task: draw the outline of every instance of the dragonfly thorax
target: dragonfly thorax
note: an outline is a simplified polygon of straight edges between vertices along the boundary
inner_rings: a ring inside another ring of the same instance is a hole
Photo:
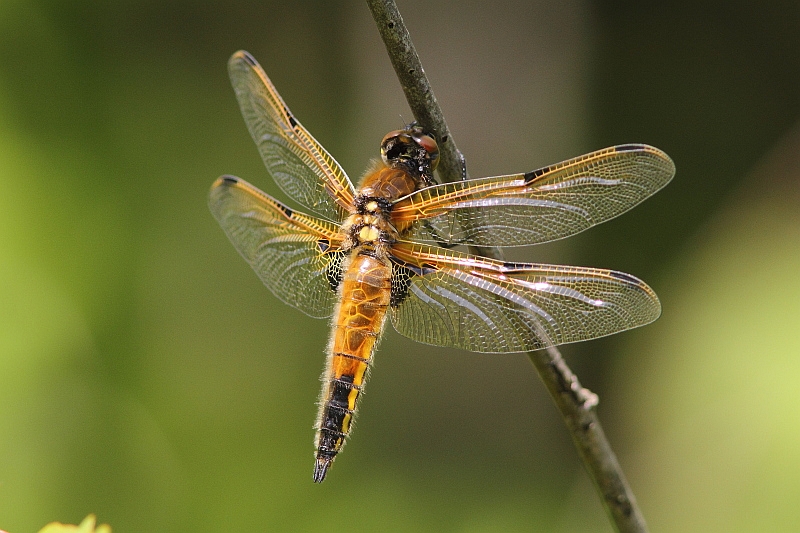
[[[370,210],[362,214],[357,213],[350,216],[342,225],[341,229],[345,235],[346,249],[351,249],[358,246],[367,245],[377,248],[388,246],[396,242],[397,237],[397,233],[387,218],[386,214],[377,207],[370,212]],[[377,202],[368,202],[377,206]]]

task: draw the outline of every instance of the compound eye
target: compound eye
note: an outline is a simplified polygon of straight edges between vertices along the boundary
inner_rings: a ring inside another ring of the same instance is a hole
[[[390,132],[385,135],[381,142],[382,148],[386,143],[394,138],[403,136],[408,137],[408,130],[395,130]]]
[[[396,159],[408,151],[408,147],[413,144],[413,140],[409,135],[407,130],[395,130],[386,134],[381,142],[381,154],[383,161],[387,164]]]
[[[437,142],[429,135],[421,134],[414,136],[414,141],[426,151],[430,159],[432,170],[435,170],[439,160],[439,151]]]

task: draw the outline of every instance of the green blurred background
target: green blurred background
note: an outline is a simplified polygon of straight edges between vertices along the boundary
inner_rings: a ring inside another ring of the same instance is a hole
[[[555,409],[524,355],[481,355],[421,346],[387,331],[352,440],[320,487],[311,483],[314,417],[328,327],[277,301],[234,251],[206,208],[207,188],[219,174],[234,173],[277,195],[245,127],[227,79],[226,60],[236,49],[246,48],[261,62],[294,112],[355,179],[375,155],[382,135],[411,118],[367,9],[362,2],[113,2],[4,0],[0,5],[0,454],[0,530],[31,533],[52,520],[77,523],[91,511],[119,532],[262,531],[591,532],[612,531]],[[653,532],[800,531],[800,219],[800,3],[756,2],[431,2],[416,0],[399,4],[472,177],[526,171],[612,144],[646,141],[669,152],[679,169],[671,185],[634,211],[572,239],[509,253],[515,259],[609,267],[643,277],[661,296],[664,316],[653,325],[601,340],[565,347],[564,352],[586,386],[601,395],[600,416]]]

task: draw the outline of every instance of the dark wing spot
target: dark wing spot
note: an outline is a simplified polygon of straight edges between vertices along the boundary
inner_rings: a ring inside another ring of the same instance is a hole
[[[286,115],[292,128],[293,128],[297,127],[298,123],[291,113],[288,109],[288,108],[284,107],[284,112]]]
[[[222,182],[227,185],[234,185],[238,184],[240,180],[236,176],[225,175],[221,177]]]
[[[639,151],[644,149],[646,147],[641,144],[627,144],[623,145],[615,146],[615,150],[618,152]]]
[[[280,203],[276,204],[285,215],[289,218],[291,218],[293,214],[293,210],[286,206]]]
[[[524,174],[524,181],[526,185],[530,184],[536,179],[546,173],[550,171],[550,167],[543,167],[545,168],[538,169]]]
[[[241,51],[242,56],[246,62],[250,64],[252,66],[257,67],[258,65],[257,61],[255,59],[249,52],[245,51]]]
[[[640,285],[643,283],[639,279],[629,274],[623,272],[613,271],[609,271],[610,276],[624,281],[633,285]]]

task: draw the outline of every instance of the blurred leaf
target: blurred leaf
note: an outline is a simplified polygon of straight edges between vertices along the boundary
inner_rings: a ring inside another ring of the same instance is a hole
[[[800,489],[800,405],[797,401],[797,383],[800,376],[800,276],[800,190],[800,126],[749,176],[748,187],[735,194],[678,261],[668,267],[662,297],[664,316],[652,329],[653,335],[639,337],[638,356],[625,362],[625,372],[631,379],[612,402],[623,407],[626,430],[635,434],[635,450],[627,473],[654,529],[666,531],[744,533],[752,531],[793,532],[800,530],[800,510],[796,504]]]
[[[39,533],[111,533],[110,525],[102,524],[95,529],[96,517],[90,514],[83,520],[79,526],[71,525],[67,525],[55,522],[49,524],[42,528]]]

